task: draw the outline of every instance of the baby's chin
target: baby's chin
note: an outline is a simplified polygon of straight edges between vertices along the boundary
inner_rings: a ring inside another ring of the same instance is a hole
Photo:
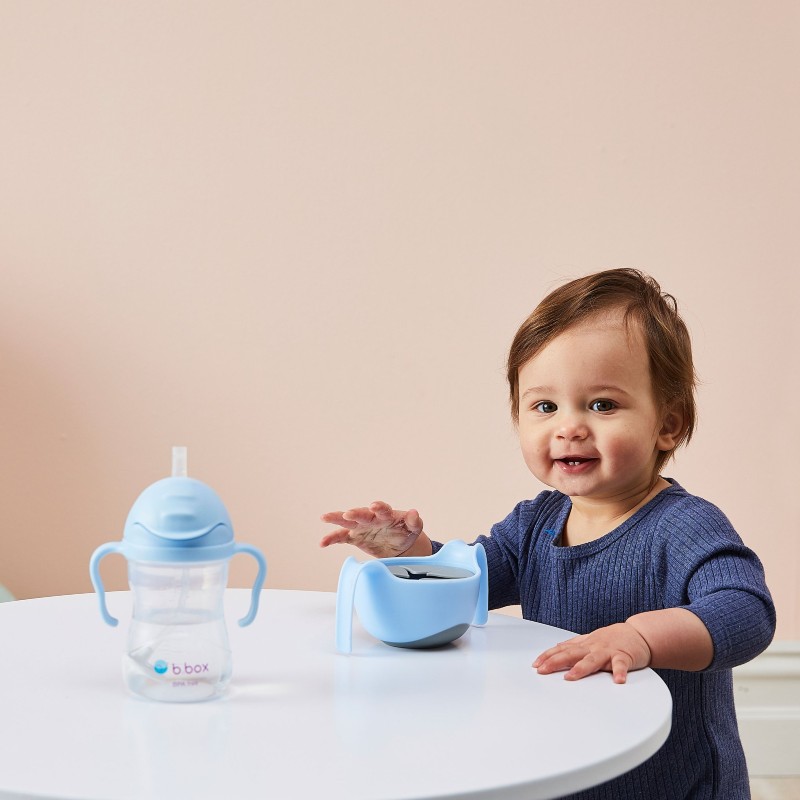
[[[570,498],[581,498],[600,502],[614,500],[618,492],[617,486],[600,485],[596,478],[590,479],[587,475],[582,482],[578,476],[571,477],[562,475],[553,471],[546,474],[540,474],[532,473],[534,478],[541,484]],[[591,485],[587,485],[591,479]]]
[[[583,487],[571,481],[542,481],[541,482],[551,489],[571,498],[582,498],[588,501],[605,502],[613,501],[616,496],[613,490],[604,491],[597,487]]]
[[[543,486],[551,490],[557,491],[562,494],[569,497],[580,497],[584,495],[579,487],[565,485],[561,481],[547,480],[541,477],[534,476]]]

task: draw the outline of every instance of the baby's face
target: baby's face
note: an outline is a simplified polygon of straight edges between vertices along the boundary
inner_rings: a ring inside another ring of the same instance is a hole
[[[664,431],[651,386],[648,355],[641,333],[635,325],[626,330],[621,311],[614,310],[569,329],[557,337],[519,370],[519,432],[524,460],[537,479],[569,496],[615,501],[647,489],[651,485],[658,450],[670,450],[674,444],[671,434]]]

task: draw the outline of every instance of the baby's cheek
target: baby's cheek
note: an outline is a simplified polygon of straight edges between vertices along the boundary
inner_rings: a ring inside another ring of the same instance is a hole
[[[542,480],[548,474],[548,470],[551,465],[549,456],[545,451],[534,448],[523,448],[523,457],[528,470],[538,479]]]
[[[645,437],[639,436],[629,437],[612,442],[606,450],[604,457],[615,465],[625,467],[625,466],[644,465],[655,457],[655,448]]]

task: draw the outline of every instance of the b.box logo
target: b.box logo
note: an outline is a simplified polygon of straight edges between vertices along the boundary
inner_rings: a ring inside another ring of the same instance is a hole
[[[154,665],[154,669],[157,674],[162,675],[166,673],[170,668],[173,675],[195,675],[209,671],[209,667],[208,663],[200,664],[190,664],[185,662],[181,665],[173,663],[169,664],[163,660],[157,660]]]

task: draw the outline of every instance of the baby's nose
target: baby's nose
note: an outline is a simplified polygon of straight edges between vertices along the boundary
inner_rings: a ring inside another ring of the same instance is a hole
[[[568,440],[576,440],[588,437],[588,427],[582,415],[575,413],[564,415],[562,418],[556,432],[557,437]]]

